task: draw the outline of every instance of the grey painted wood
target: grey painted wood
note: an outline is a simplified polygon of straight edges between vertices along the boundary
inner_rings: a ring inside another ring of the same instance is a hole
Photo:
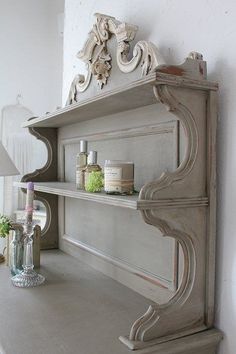
[[[113,18],[98,14],[97,21],[82,51],[79,55],[85,62],[90,58],[87,77],[76,76],[72,83],[68,103],[77,102],[53,113],[26,123],[25,127],[44,127],[46,133],[48,127],[58,128],[58,181],[74,183],[75,154],[78,149],[78,140],[87,136],[91,146],[101,151],[101,164],[108,154],[119,153],[123,159],[134,159],[138,171],[136,183],[140,191],[138,201],[126,203],[102,196],[89,198],[86,194],[77,194],[64,185],[38,185],[42,194],[57,198],[57,194],[65,198],[59,197],[59,213],[60,247],[70,253],[80,257],[123,283],[135,276],[118,267],[128,260],[130,268],[141,267],[140,275],[148,272],[175,284],[177,291],[162,304],[157,300],[133,322],[128,336],[120,338],[131,350],[159,344],[155,351],[160,353],[160,342],[167,341],[166,352],[178,353],[177,347],[173,349],[173,340],[180,340],[180,349],[186,336],[195,333],[192,347],[185,348],[184,353],[214,353],[221,336],[216,330],[211,337],[209,330],[214,324],[215,229],[216,188],[215,183],[215,142],[217,113],[215,99],[218,84],[207,81],[206,63],[200,53],[192,52],[180,66],[164,64],[159,51],[152,43],[140,41],[135,45],[136,55],[130,53],[129,43],[134,37],[136,26],[121,23]],[[40,181],[55,181],[52,161],[39,174]],[[177,128],[170,133],[170,129],[157,134],[158,127],[174,121]],[[53,200],[49,209],[53,216],[52,223],[57,219],[57,200]],[[137,280],[133,287],[145,294],[145,287]],[[55,138],[51,137],[45,142],[50,146],[55,154]],[[196,341],[202,330],[204,339],[198,348]],[[155,243],[156,238],[164,251],[160,264],[160,250]],[[142,224],[135,209],[139,209],[146,225]],[[100,41],[94,42],[93,32],[96,28]],[[166,107],[170,113],[164,114],[160,107]],[[100,262],[93,261],[100,251]],[[102,59],[101,54],[105,49],[107,57]],[[181,245],[182,252],[178,252],[176,244]],[[105,24],[104,31],[99,31],[101,24]],[[109,67],[110,57],[116,58]],[[92,49],[100,45],[101,52]],[[154,124],[154,133],[150,133],[152,124]],[[172,241],[168,241],[160,236],[169,237]],[[153,289],[148,289],[146,294],[151,294]],[[45,179],[49,171],[49,180]],[[175,245],[175,252],[170,252]],[[156,292],[160,294],[157,286]]]
[[[173,340],[172,341],[170,337],[168,342],[162,342],[161,338],[158,344],[153,344],[149,348],[145,349],[139,349],[138,353],[141,354],[184,354],[182,353],[189,354],[215,354],[218,346],[223,337],[221,332],[216,329],[211,329],[206,331],[183,337]],[[124,340],[124,338],[121,339]],[[132,349],[132,347],[129,348]]]
[[[205,90],[217,90],[217,85],[208,81],[196,80],[179,78],[173,75],[158,73],[159,74],[153,73],[144,78],[123,87],[116,89],[112,92],[103,93],[96,96],[72,105],[67,106],[45,116],[37,118],[24,124],[24,127],[60,127],[82,121],[88,120],[137,108],[153,104],[156,102],[152,92],[153,85],[158,84],[167,84],[175,86],[184,86],[188,88],[193,88]]]
[[[138,192],[147,181],[151,181],[158,178],[165,169],[173,170],[177,167],[178,153],[178,125],[176,120],[169,121],[161,123],[149,124],[150,118],[147,116],[147,109],[141,109],[129,114],[130,119],[132,117],[135,125],[131,128],[125,128],[125,123],[127,119],[127,114],[123,113],[123,115],[118,119],[113,124],[109,123],[109,119],[105,119],[108,124],[105,131],[87,135],[75,137],[75,135],[80,133],[80,124],[74,125],[72,129],[73,137],[63,140],[59,139],[59,146],[63,150],[63,154],[60,160],[60,165],[64,173],[64,180],[69,182],[75,182],[74,163],[77,154],[79,150],[79,140],[84,139],[88,140],[89,150],[94,150],[98,151],[98,163],[103,167],[106,159],[133,161],[135,166],[134,185]],[[152,105],[152,120],[157,114],[157,105]],[[142,126],[135,126],[138,118],[142,121]],[[96,127],[100,127],[100,120],[96,120]],[[151,111],[149,107],[148,112],[151,116]],[[162,159],[165,153],[166,158]]]
[[[58,163],[57,152],[57,129],[53,128],[29,128],[29,132],[38,139],[44,142],[46,146],[48,154],[47,160],[45,165],[41,168],[34,171],[23,176],[22,182],[34,181],[53,181],[57,179],[57,167]],[[52,210],[58,207],[57,200],[57,196],[53,195],[49,195],[35,191],[35,199],[41,201],[44,205],[46,209],[47,218],[46,223],[42,231],[41,245],[41,249],[51,249],[58,248],[58,218],[57,213],[54,213],[52,218]],[[26,183],[22,185],[25,186],[21,189],[25,194],[26,190],[25,188]]]
[[[110,116],[96,120],[96,124],[77,124],[59,131],[60,166],[60,174],[65,180],[74,182],[74,163],[76,155],[79,150],[79,139],[85,139],[89,140],[89,149],[99,150],[99,163],[103,166],[105,158],[129,159],[135,161],[135,188],[140,188],[146,181],[156,179],[166,167],[173,171],[176,167],[179,159],[177,155],[178,147],[178,125],[175,118],[159,105],[152,106],[120,114],[111,121]],[[109,244],[116,234],[117,239],[114,243],[121,251],[125,242],[127,252],[122,251],[119,255],[111,247],[106,249],[99,244],[94,244],[84,236],[95,235],[97,231],[92,228],[93,225],[84,225],[85,204],[77,203],[66,199],[67,209],[72,211],[72,214],[76,213],[76,224],[67,216],[71,213],[66,213],[65,222],[67,226],[67,236],[77,244],[84,241],[91,254],[95,246],[96,253],[103,257],[104,253],[112,261],[118,258],[123,267],[129,261],[132,274],[136,274],[139,283],[139,267],[144,274],[147,281],[146,292],[142,291],[144,295],[160,302],[162,298],[163,287],[175,291],[177,287],[177,280],[176,243],[173,239],[166,240],[157,238],[155,233],[149,232],[138,216],[134,218],[132,214],[123,213],[117,208],[115,220],[111,215],[113,222],[103,235],[103,245]],[[76,191],[74,184],[69,186],[50,183],[48,186],[35,184],[36,189],[71,197],[109,204],[115,206],[123,206],[138,209],[153,207],[160,207],[159,201],[151,201],[152,205],[148,205],[146,201],[131,197],[118,197],[87,193]],[[128,241],[120,227],[120,220],[123,220],[124,224],[130,225],[129,220],[133,220],[137,227],[129,229],[126,234],[138,234]],[[204,200],[181,200],[167,200],[163,202],[169,207],[179,204],[200,203],[208,203]],[[101,225],[98,229],[102,229],[102,225],[106,220],[108,211],[98,217],[95,205],[95,211],[93,215],[94,225]],[[151,249],[155,250],[153,257],[141,253],[145,233],[145,250]],[[132,254],[136,255],[136,265],[127,255],[129,247],[133,247]],[[160,285],[161,289],[150,290],[154,281]],[[170,259],[167,267],[163,262],[166,258]],[[62,191],[60,186],[65,186]],[[88,208],[94,208],[88,204]],[[76,137],[77,133],[82,135]],[[159,151],[158,156],[155,151]]]
[[[177,253],[175,240],[170,239],[166,240],[157,237],[156,232],[144,226],[139,216],[131,212],[104,208],[86,203],[77,202],[66,198],[66,209],[62,216],[65,220],[65,227],[66,231],[62,231],[63,241],[70,240],[70,246],[64,242],[60,242],[62,248],[68,252],[84,257],[88,262],[107,274],[111,274],[116,279],[132,287],[147,297],[159,302],[167,299],[176,289],[178,285],[177,280],[178,264],[176,264]],[[89,149],[98,151],[98,161],[103,167],[105,159],[121,159],[135,161],[135,187],[138,191],[146,181],[150,181],[160,176],[163,170],[167,168],[172,171],[176,168],[179,159],[178,154],[178,123],[174,116],[166,111],[162,105],[153,105],[118,114],[114,116],[107,116],[61,128],[58,135],[59,149],[59,179],[75,183],[74,163],[79,147],[79,140],[84,139],[88,140]],[[137,200],[137,209],[149,207],[144,200]],[[102,200],[102,196],[88,194],[90,200]],[[122,206],[109,197],[105,200],[115,206]],[[107,259],[107,266],[93,256],[96,251],[96,258]],[[130,271],[120,274],[128,262]],[[88,254],[85,256],[80,250],[86,248]],[[156,207],[160,206],[159,201],[152,201],[152,206],[157,202]],[[146,286],[140,285],[140,277],[142,277],[142,285],[146,280]],[[88,217],[95,222],[84,222]],[[127,202],[131,202],[132,198],[126,197]],[[153,256],[150,255],[148,250],[153,250]],[[72,251],[72,244],[78,249]],[[174,202],[180,203],[184,202],[182,199]],[[165,201],[169,206],[173,201]],[[163,260],[167,259],[171,260],[166,264]],[[115,259],[117,267],[112,267]],[[132,275],[137,277],[134,283]],[[76,217],[76,224],[72,221]],[[121,227],[121,220],[125,228]],[[99,229],[99,235],[95,231]],[[128,282],[128,278],[133,281]]]
[[[120,283],[142,295],[146,298],[155,302],[164,303],[173,296],[173,290],[169,290],[170,286],[172,285],[170,280],[159,279],[155,274],[151,274],[145,269],[137,267],[133,264],[122,259],[117,258],[85,243],[78,241],[70,236],[65,235],[60,238],[60,248],[65,252],[91,266],[95,269],[114,279]]]
[[[108,195],[104,192],[91,194],[85,191],[77,190],[74,183],[66,182],[36,182],[34,185],[36,191],[67,197],[78,199],[85,200],[98,203],[115,206],[137,210],[148,209],[154,209],[162,207],[167,207],[165,208],[180,206],[184,207],[195,206],[206,206],[208,202],[207,198],[183,198],[172,200],[174,199],[159,200],[161,201],[155,200],[150,201],[139,199],[138,193],[133,194],[135,195],[130,196]],[[21,188],[26,188],[28,184],[21,182],[15,182],[14,186]]]
[[[53,194],[77,199],[86,200],[93,202],[122,207],[129,208],[137,210],[139,209],[138,202],[138,194],[131,196],[124,196],[108,195],[104,192],[91,194],[85,191],[77,190],[75,184],[76,183],[64,182],[49,182],[41,183],[39,182],[34,185],[36,191],[40,191],[49,194]],[[25,188],[27,184],[23,183],[14,183],[14,185],[20,187]]]

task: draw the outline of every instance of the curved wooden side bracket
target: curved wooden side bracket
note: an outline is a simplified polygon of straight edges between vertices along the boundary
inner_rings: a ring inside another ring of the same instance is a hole
[[[196,205],[190,203],[184,207],[160,207],[160,209],[150,209],[141,211],[144,221],[160,230],[164,236],[172,237],[181,244],[184,260],[184,269],[181,284],[174,296],[165,304],[155,304],[150,306],[145,314],[136,320],[131,328],[129,336],[119,338],[131,349],[137,349],[200,331],[208,327],[205,316],[206,296],[206,259],[207,251],[206,247],[208,206]],[[183,88],[173,87],[161,84],[154,87],[154,93],[157,99],[166,106],[168,110],[175,114],[181,123],[186,134],[187,144],[183,160],[177,169],[173,172],[165,171],[159,179],[146,184],[141,190],[139,198],[143,200],[157,200],[169,198],[173,201],[177,198],[186,198],[190,201],[195,197],[202,198],[207,198],[206,178],[207,144],[207,139],[204,126],[206,117],[204,111],[199,112],[199,107],[207,106],[207,93],[192,90],[188,95]]]
[[[46,146],[47,150],[47,162],[42,168],[38,169],[31,173],[27,174],[22,178],[22,182],[33,181],[41,182],[46,181],[57,181],[57,128],[42,128],[30,127],[29,132],[39,140],[43,142]]]
[[[205,263],[205,243],[206,213],[207,207],[171,208],[167,208],[158,210],[143,210],[142,213],[145,222],[158,228],[162,233],[164,237],[172,237],[181,245],[184,258],[184,269],[180,287],[171,299],[166,304],[155,304],[150,306],[145,314],[136,320],[132,326],[130,332],[129,337],[120,337],[121,341],[128,345],[130,349],[137,349],[149,346],[172,339],[180,337],[206,329],[205,318],[205,306],[204,302],[205,298],[205,274],[206,270]],[[192,221],[197,208],[198,218]],[[201,219],[201,228],[198,224]],[[182,228],[180,220],[183,222]]]
[[[177,197],[175,189],[178,188],[178,195],[180,198],[189,197],[189,189],[186,194],[186,186],[184,182],[187,176],[191,173],[196,162],[200,138],[198,131],[196,118],[191,111],[191,106],[188,107],[189,103],[182,101],[181,96],[176,98],[175,94],[178,90],[171,88],[166,85],[158,85],[154,87],[154,93],[158,101],[164,104],[168,110],[172,112],[179,119],[183,126],[187,140],[187,144],[185,152],[185,156],[182,162],[174,172],[165,171],[158,180],[145,184],[140,193],[140,199],[161,199],[162,193],[166,199],[168,197],[166,193],[170,191],[172,197]],[[176,185],[174,184],[179,181],[182,183]],[[194,179],[193,188],[194,188],[195,181]]]
[[[30,181],[35,182],[57,181],[57,128],[29,128],[29,132],[38,139],[45,143],[47,150],[48,155],[46,164],[42,168],[38,169],[31,173],[27,174],[22,178],[22,182],[26,182]],[[42,230],[41,249],[49,249],[58,248],[58,196],[39,192],[35,191],[35,199],[40,201],[45,205],[46,209],[46,222],[45,226]],[[23,192],[26,192],[23,188]]]
[[[163,317],[169,314],[173,315],[177,308],[181,308],[183,312],[183,307],[190,295],[195,280],[196,266],[196,256],[193,242],[190,236],[185,233],[170,228],[167,223],[163,220],[156,218],[150,210],[143,212],[144,219],[147,223],[158,227],[163,234],[164,237],[168,236],[176,239],[181,244],[184,257],[184,270],[182,282],[178,290],[168,303],[162,305],[150,306],[146,313],[132,325],[129,339],[132,341],[140,340],[145,341],[148,336],[148,330],[153,328],[157,323]],[[167,326],[170,332],[170,325],[168,322]],[[185,329],[187,324],[182,324]],[[163,331],[162,326],[160,331]]]

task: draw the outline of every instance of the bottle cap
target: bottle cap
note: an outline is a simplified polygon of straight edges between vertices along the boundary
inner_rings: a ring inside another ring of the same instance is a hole
[[[83,153],[87,153],[87,141],[85,140],[80,140],[80,152]]]
[[[97,164],[97,151],[90,151],[88,157],[88,163],[89,165],[93,165]]]

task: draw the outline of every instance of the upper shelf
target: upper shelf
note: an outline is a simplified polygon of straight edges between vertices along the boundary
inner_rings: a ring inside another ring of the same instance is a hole
[[[104,116],[126,111],[156,103],[157,101],[153,93],[153,88],[154,84],[165,84],[173,86],[178,86],[206,90],[217,90],[218,87],[216,83],[205,80],[201,80],[175,75],[168,74],[158,71],[156,71],[139,80],[113,90],[102,93],[74,104],[69,105],[54,112],[41,117],[34,118],[24,123],[22,127],[52,127],[56,128]]]
[[[207,198],[188,198],[190,199],[183,198],[173,199],[151,200],[145,200],[139,199],[138,193],[131,196],[126,196],[110,195],[103,193],[91,193],[79,190],[77,190],[74,183],[62,182],[34,182],[34,187],[35,191],[37,191],[67,197],[79,199],[108,205],[115,206],[137,210],[154,209],[160,208],[175,207],[186,207],[205,206],[209,203]],[[21,188],[26,188],[28,183],[19,182],[14,182],[14,186]]]

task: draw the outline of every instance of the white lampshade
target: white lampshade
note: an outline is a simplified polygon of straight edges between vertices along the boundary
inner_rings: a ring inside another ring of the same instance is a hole
[[[12,161],[6,150],[0,140],[0,176],[8,176],[19,175],[20,173]]]

